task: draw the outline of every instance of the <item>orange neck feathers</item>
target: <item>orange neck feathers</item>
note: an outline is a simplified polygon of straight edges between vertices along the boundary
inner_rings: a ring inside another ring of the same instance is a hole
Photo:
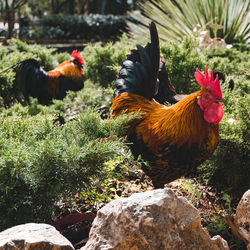
[[[50,71],[47,72],[50,77],[58,77],[61,75],[65,76],[66,77],[70,78],[74,81],[81,83],[82,81],[82,76],[81,72],[78,67],[73,64],[71,60],[67,60],[69,61],[65,61],[59,65],[54,69]]]
[[[158,117],[158,122],[156,122],[157,131],[159,135],[162,144],[169,142],[178,146],[181,146],[187,142],[189,147],[196,142],[199,146],[203,143],[205,138],[208,134],[210,129],[217,131],[219,126],[211,123],[206,122],[204,119],[204,114],[197,103],[197,98],[203,93],[203,89],[199,91],[191,94],[174,105],[170,107],[163,107],[161,113]]]
[[[134,128],[135,123],[135,127],[138,140],[140,136],[152,151],[154,151],[167,143],[175,145],[179,147],[186,143],[190,146],[194,143],[201,145],[209,132],[209,136],[214,137],[214,143],[217,143],[218,131],[218,125],[206,122],[203,117],[203,112],[197,103],[197,98],[202,94],[204,90],[199,91],[191,94],[174,105],[167,107],[158,103],[154,99],[149,100],[139,95],[131,93],[123,93],[115,98],[111,107],[111,111],[113,111],[113,116],[117,116],[122,112],[140,112],[142,117],[135,121],[128,131],[128,135]]]

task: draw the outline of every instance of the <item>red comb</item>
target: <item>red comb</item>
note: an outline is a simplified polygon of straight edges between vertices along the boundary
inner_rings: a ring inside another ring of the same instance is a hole
[[[213,92],[216,98],[220,99],[222,98],[222,94],[220,86],[220,83],[218,79],[218,75],[216,75],[216,78],[214,82],[214,78],[212,70],[210,70],[210,79],[209,76],[207,67],[205,67],[205,76],[197,69],[196,68],[195,77],[196,79],[199,84],[204,87]]]
[[[72,56],[77,60],[78,60],[81,65],[85,64],[84,63],[84,61],[79,51],[75,50],[72,52]]]

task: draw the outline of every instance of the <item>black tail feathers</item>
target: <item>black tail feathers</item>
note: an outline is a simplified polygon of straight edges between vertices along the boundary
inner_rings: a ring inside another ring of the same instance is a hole
[[[170,104],[174,104],[181,100],[182,99],[188,95],[177,94],[176,91],[175,87],[173,86],[169,80],[168,75],[168,73],[166,69],[165,62],[161,61],[159,71],[157,85],[158,83],[158,91],[156,95],[154,97],[155,100],[160,103],[163,104],[166,102],[169,102]]]
[[[117,89],[115,95],[120,94],[124,92],[129,92],[138,94],[150,99],[154,97],[157,92],[157,81],[159,69],[160,56],[160,52],[158,34],[156,26],[153,22],[149,26],[151,38],[151,43],[149,43],[144,47],[137,45],[137,49],[131,51],[131,53],[124,62],[122,68],[119,73],[119,77],[115,83]]]
[[[18,68],[16,74],[16,78],[15,83],[21,91],[27,101],[28,97],[28,96],[37,97],[41,102],[41,96],[47,96],[48,95],[46,89],[47,77],[47,73],[42,69],[41,69],[39,64],[37,60],[33,59],[28,59],[19,63]]]

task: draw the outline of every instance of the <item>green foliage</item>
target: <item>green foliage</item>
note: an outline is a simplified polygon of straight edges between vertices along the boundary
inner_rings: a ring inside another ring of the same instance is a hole
[[[31,117],[26,115],[24,120],[22,116],[5,116],[3,113],[1,117],[0,138],[0,177],[1,181],[0,186],[0,207],[3,217],[0,223],[0,230],[13,225],[26,222],[49,222],[53,217],[55,210],[55,202],[62,198],[80,190],[83,190],[83,186],[88,186],[89,190],[94,184],[92,182],[96,179],[101,183],[109,177],[113,176],[109,161],[119,156],[121,161],[126,157],[126,151],[120,149],[125,147],[120,139],[109,141],[100,139],[112,136],[121,136],[129,119],[126,115],[114,120],[101,120],[99,113],[89,110],[82,112],[78,119],[69,123],[61,128],[52,124],[52,117],[41,115]]]
[[[114,39],[119,37],[126,29],[126,19],[130,18],[127,16],[103,15],[96,14],[84,15],[68,15],[58,14],[56,15],[49,15],[42,18],[40,22],[40,26],[30,27],[29,28],[25,27],[21,30],[21,36],[24,38],[42,39],[46,38],[53,39],[93,39],[97,40],[106,39]]]
[[[159,24],[159,32],[162,39],[167,40],[169,39],[182,41],[187,36],[194,36],[194,28],[199,26],[203,30],[209,30],[211,37],[219,37],[224,39],[228,43],[233,43],[238,42],[249,43],[249,0],[233,0],[229,1],[225,0],[178,0],[174,1],[168,0],[153,0],[139,3],[139,7],[144,15],[138,15],[138,13],[132,13],[133,18],[143,25],[131,24],[132,32],[137,36],[143,36],[145,32],[145,26],[147,27],[151,20],[153,20]]]
[[[181,186],[182,191],[186,192],[190,194],[188,198],[188,201],[192,204],[194,204],[196,200],[199,200],[201,196],[201,193],[199,189],[195,184],[196,183],[193,183],[189,181],[184,181]]]
[[[56,50],[52,48],[49,49],[47,48],[36,44],[32,45],[28,45],[28,44],[17,39],[13,39],[10,41],[10,45],[15,46],[17,51],[22,52],[26,55],[27,55],[28,53],[30,58],[31,56],[38,60],[44,68],[46,70],[50,69],[56,66],[57,62],[55,60],[54,62],[55,58],[52,54]]]
[[[126,165],[126,161],[124,161],[124,157],[118,157],[116,158],[111,160],[107,162],[105,168],[102,170],[107,173],[107,177],[100,182],[101,181],[95,180],[93,181],[93,185],[89,186],[86,185],[83,192],[80,192],[80,195],[82,198],[86,203],[95,204],[97,205],[96,209],[98,210],[98,204],[102,204],[104,202],[109,202],[113,199],[119,198],[119,197],[116,192],[117,182],[124,174],[124,172],[128,169]]]
[[[194,73],[198,67],[203,72],[205,65],[205,58],[201,55],[200,55],[196,49],[196,44],[191,42],[191,40],[187,39],[180,45],[175,43],[165,42],[161,43],[161,53],[163,57],[163,61],[165,62],[169,77],[170,81],[174,84],[178,93],[182,92],[187,93],[196,90],[200,87],[194,79]]]
[[[120,42],[112,43],[107,43],[103,47],[101,43],[90,44],[84,49],[83,54],[87,59],[86,62],[86,69],[85,73],[87,78],[91,80],[92,82],[97,83],[104,87],[110,86],[117,77],[118,70],[121,68],[117,66],[121,66],[126,57],[126,54],[128,54],[131,47],[127,38],[124,36]]]
[[[224,51],[218,49],[209,51],[204,51],[204,53],[206,60],[210,64],[212,69],[220,70],[225,73],[229,75],[236,76],[243,74],[249,74],[249,73],[245,71],[248,71],[249,64],[249,48],[245,50],[245,49],[242,51],[235,48],[231,48],[233,49],[224,50]],[[246,90],[245,87],[244,90]]]

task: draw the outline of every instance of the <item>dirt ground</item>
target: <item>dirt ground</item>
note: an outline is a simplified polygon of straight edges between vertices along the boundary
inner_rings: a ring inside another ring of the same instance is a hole
[[[209,231],[211,236],[219,234],[229,242],[230,249],[246,249],[243,242],[233,235],[230,228],[225,221],[225,217],[234,214],[238,201],[231,201],[229,197],[226,193],[227,190],[219,191],[214,188],[201,184],[193,179],[182,178],[165,185],[165,188],[171,188],[177,196],[183,196],[194,206],[198,209],[201,216],[203,227],[206,227]],[[61,214],[53,224],[65,237],[69,239],[76,249],[78,249],[86,244],[91,226],[97,210],[104,206],[106,203],[96,204],[89,204],[84,202],[80,197],[76,196],[71,207],[67,207],[66,203],[62,202],[57,205],[61,211]],[[136,166],[131,166],[131,170],[126,173],[126,179],[119,180],[116,184],[115,194],[121,197],[128,197],[134,193],[143,192],[154,189],[151,180],[145,175],[141,169]]]

